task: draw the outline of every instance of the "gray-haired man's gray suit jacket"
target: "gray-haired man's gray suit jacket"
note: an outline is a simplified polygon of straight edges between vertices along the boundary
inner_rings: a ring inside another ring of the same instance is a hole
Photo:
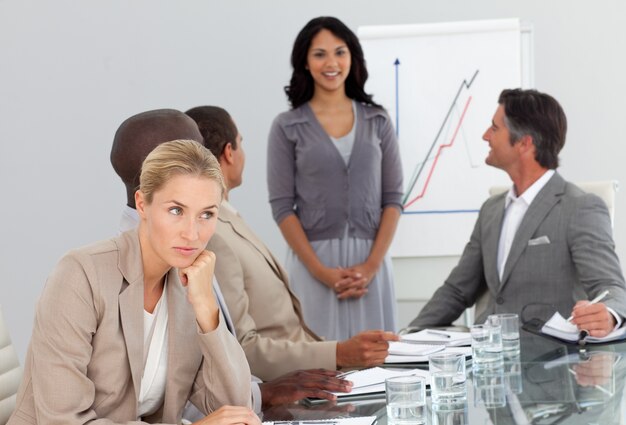
[[[472,306],[481,295],[487,308],[476,317],[476,323],[482,323],[490,313],[521,313],[523,308],[528,304],[551,313],[557,310],[565,317],[569,316],[576,301],[594,297],[607,288],[611,293],[602,301],[622,317],[626,317],[626,287],[620,265],[615,251],[609,214],[604,202],[598,197],[584,192],[555,173],[530,205],[517,231],[500,281],[497,269],[497,250],[503,218],[506,193],[493,196],[483,204],[473,232],[458,264],[411,325],[418,326],[446,325],[458,318],[465,308]]]

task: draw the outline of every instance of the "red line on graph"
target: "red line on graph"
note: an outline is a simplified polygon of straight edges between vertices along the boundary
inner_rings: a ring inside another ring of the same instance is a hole
[[[429,171],[426,181],[422,190],[420,194],[405,204],[404,208],[408,207],[424,196],[428,187],[432,175],[443,149],[450,147],[453,145],[457,135],[460,128],[469,105],[472,99],[471,95],[467,101],[465,105],[462,113],[453,135],[449,143],[440,145],[437,152],[432,165]]]

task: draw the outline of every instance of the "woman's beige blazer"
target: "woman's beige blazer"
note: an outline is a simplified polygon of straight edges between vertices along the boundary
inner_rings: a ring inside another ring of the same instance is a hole
[[[26,360],[24,377],[18,394],[17,406],[8,424],[92,424],[137,423],[137,403],[143,368],[143,268],[137,231],[133,230],[112,239],[70,252],[62,259],[49,277],[37,307],[33,333]],[[243,352],[237,341],[228,331],[222,316],[216,330],[200,335],[194,314],[175,270],[168,273],[168,369],[164,402],[160,409],[144,421],[150,423],[179,423],[185,403],[189,399],[203,412],[208,413],[226,404],[250,406],[250,371]]]

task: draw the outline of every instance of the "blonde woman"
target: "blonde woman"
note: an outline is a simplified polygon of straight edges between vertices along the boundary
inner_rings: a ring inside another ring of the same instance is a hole
[[[135,200],[140,219],[139,227],[116,238],[72,251],[62,258],[48,279],[37,308],[33,333],[16,408],[8,424],[48,424],[179,423],[188,398],[206,415],[198,424],[228,425],[236,423],[259,425],[259,420],[250,409],[250,373],[244,354],[236,340],[227,330],[211,289],[215,256],[204,249],[215,230],[218,210],[224,191],[224,184],[218,163],[209,151],[194,141],[178,140],[159,145],[144,161]]]

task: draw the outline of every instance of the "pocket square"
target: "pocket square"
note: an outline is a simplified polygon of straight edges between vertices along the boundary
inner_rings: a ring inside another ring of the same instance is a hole
[[[550,243],[549,237],[544,235],[534,239],[530,239],[528,242],[528,246],[532,246],[548,244]]]

